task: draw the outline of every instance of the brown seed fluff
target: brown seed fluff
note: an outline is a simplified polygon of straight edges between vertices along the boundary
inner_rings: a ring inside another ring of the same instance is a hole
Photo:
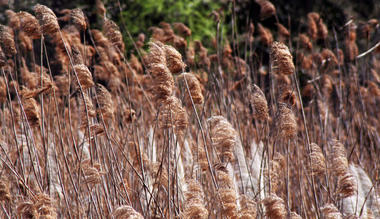
[[[37,19],[34,16],[27,12],[23,11],[17,13],[17,17],[19,18],[20,23],[20,27],[22,31],[23,31],[29,36],[33,39],[39,39],[41,36],[41,31],[40,26]]]
[[[186,181],[186,190],[184,193],[185,200],[184,205],[184,210],[182,214],[184,219],[196,218],[200,219],[204,219],[208,218],[208,210],[205,208],[204,203],[204,194],[201,186],[197,180],[191,179]]]
[[[165,52],[166,58],[167,67],[168,67],[172,74],[176,74],[184,71],[184,70],[186,66],[184,62],[182,60],[182,55],[173,47],[169,45],[164,45],[163,48]]]
[[[225,163],[232,162],[234,159],[234,151],[236,143],[236,139],[237,135],[235,130],[229,122],[222,116],[213,116],[207,119],[210,129],[210,134],[212,141],[213,146],[217,149],[218,152],[222,162]]]
[[[257,215],[257,206],[256,202],[246,195],[241,195],[240,198],[240,204],[239,219],[255,219]]]
[[[285,219],[287,215],[287,213],[284,201],[281,198],[274,194],[272,194],[268,196],[263,200],[263,203],[265,207],[265,214],[268,218],[273,219]]]
[[[202,93],[201,86],[199,81],[195,75],[191,73],[183,73],[178,76],[179,81],[180,80],[183,81],[184,85],[187,81],[187,83],[190,93],[190,95],[185,85],[185,101],[187,105],[187,106],[191,106],[193,100],[194,104],[203,104],[204,100],[203,94]],[[186,78],[186,82],[185,81]],[[190,98],[191,95],[191,99]]]
[[[356,194],[357,190],[357,185],[356,180],[353,175],[349,172],[347,171],[345,174],[345,175],[339,177],[338,180],[338,193],[344,198],[352,196]]]
[[[254,117],[254,118],[259,120],[266,121],[269,117],[267,101],[265,96],[261,89],[255,84],[248,86],[248,87],[250,103],[252,104],[254,112],[253,111]]]
[[[276,9],[275,7],[270,1],[266,0],[256,0],[256,1],[260,6],[260,17],[262,20],[276,14]]]
[[[337,140],[332,140],[331,142],[332,146],[331,161],[332,167],[331,167],[334,172],[335,175],[343,177],[347,172],[348,170],[348,161],[346,157],[346,151],[344,145]]]
[[[85,30],[87,29],[87,25],[85,16],[83,12],[80,8],[77,8],[70,11],[70,17],[73,24],[80,30]]]
[[[6,65],[7,61],[6,57],[0,45],[0,68]]]
[[[277,125],[277,129],[279,132],[280,136],[286,139],[291,139],[297,136],[297,124],[295,116],[291,108],[285,103],[278,103],[278,112]]]
[[[261,41],[265,46],[270,46],[272,44],[273,40],[273,36],[270,30],[264,27],[259,23],[258,22],[257,29],[257,30],[259,34]]]
[[[321,206],[321,210],[325,219],[341,219],[343,218],[341,213],[340,212],[335,206],[334,204],[327,204],[322,207]]]
[[[162,127],[166,128],[173,127],[174,131],[177,136],[183,136],[184,132],[187,127],[188,123],[188,119],[187,114],[185,110],[182,106],[181,102],[178,98],[174,96],[170,96],[162,101],[162,103],[160,111],[160,117],[159,119],[161,123]]]
[[[15,45],[13,30],[7,26],[3,25],[0,24],[0,44],[2,49],[7,57],[11,57],[18,53],[17,52]]]
[[[315,143],[311,143],[310,145],[311,151],[310,155],[311,163],[311,170],[313,175],[322,175],[325,173],[326,167],[325,158],[320,147]]]
[[[39,126],[40,122],[40,109],[35,99],[33,98],[27,98],[22,100],[23,107],[27,118],[29,123],[31,127],[34,127]]]
[[[229,218],[236,218],[238,213],[237,206],[237,201],[236,192],[234,189],[233,181],[232,180],[228,173],[226,168],[222,165],[218,165],[215,169],[216,169],[216,177],[219,184],[219,189],[218,191],[220,199],[222,206],[222,214],[228,217]]]
[[[104,35],[108,38],[111,43],[118,48],[121,53],[123,53],[125,48],[125,46],[123,40],[122,35],[119,28],[117,24],[111,20],[107,19],[105,19],[103,26],[103,31]]]
[[[280,42],[273,42],[270,53],[271,62],[271,66],[272,70],[276,73],[288,75],[293,74],[295,70],[295,67],[293,62],[293,58],[287,46],[284,44]]]
[[[7,97],[7,92],[6,85],[4,77],[0,77],[0,103],[4,103],[6,101]],[[1,68],[1,64],[0,66]]]
[[[86,65],[82,64],[76,64],[78,65],[74,65],[75,72],[76,72],[80,83],[83,89],[86,89],[91,87],[95,85],[94,84],[91,73],[89,70]]]
[[[59,31],[60,29],[57,18],[53,11],[51,9],[46,6],[40,4],[36,4],[33,9],[35,13],[41,27],[43,34],[50,35],[48,34],[53,34]]]
[[[97,84],[96,88],[97,96],[99,107],[99,113],[101,113],[105,119],[107,118],[112,119],[114,118],[114,114],[115,110],[114,105],[112,98],[112,96],[108,90],[102,85],[101,84]]]
[[[132,207],[128,205],[123,205],[118,207],[113,211],[112,215],[114,218],[123,219],[143,219],[144,217]]]

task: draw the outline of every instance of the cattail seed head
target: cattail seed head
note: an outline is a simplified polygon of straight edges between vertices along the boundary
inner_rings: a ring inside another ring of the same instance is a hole
[[[187,106],[191,106],[192,104],[191,100],[192,99],[195,105],[196,104],[203,104],[204,98],[202,93],[201,86],[199,81],[194,74],[188,73],[183,73],[177,77],[177,78],[185,83],[187,83],[190,92],[191,98],[191,99],[190,100],[189,92],[188,94],[186,87],[185,90],[185,101],[187,105]],[[185,82],[185,78],[186,80],[186,82]]]
[[[281,198],[274,194],[271,194],[263,200],[263,203],[265,207],[265,214],[268,218],[273,219],[285,219],[287,215],[287,211],[286,210],[284,201]]]
[[[218,151],[221,158],[221,161],[224,163],[232,162],[234,159],[234,154],[233,152],[235,148],[237,135],[235,130],[229,122],[222,116],[215,116],[211,117],[207,120],[210,128],[210,135],[214,146],[217,150]]]
[[[34,127],[39,126],[40,122],[40,109],[35,99],[33,98],[25,98],[27,99],[23,99],[22,103],[25,111],[26,116],[30,125],[30,126]]]
[[[113,119],[114,117],[114,111],[115,111],[113,102],[112,97],[112,96],[108,90],[102,85],[101,84],[97,84],[96,89],[98,100],[99,107],[100,107],[98,112],[102,114],[104,118],[108,118]]]
[[[258,22],[257,29],[257,30],[259,34],[261,41],[264,45],[269,46],[272,44],[273,40],[273,36],[271,32],[268,28],[266,28],[259,23]]]
[[[191,179],[186,182],[186,190],[184,194],[185,199],[184,206],[183,218],[188,219],[192,218],[205,219],[208,217],[208,210],[205,208],[204,203],[204,194],[201,186],[198,181]]]
[[[241,195],[240,198],[240,207],[239,218],[242,219],[255,219],[257,215],[257,204],[246,195]]]
[[[104,35],[108,38],[111,43],[119,49],[119,52],[123,53],[125,48],[125,46],[123,40],[122,35],[119,28],[117,24],[111,20],[107,19],[105,19],[103,26],[103,31]]]
[[[293,112],[289,106],[285,103],[279,103],[278,105],[278,109],[277,128],[279,132],[280,136],[286,139],[291,139],[297,136],[297,124],[295,116]]]
[[[320,175],[324,174],[326,169],[325,158],[320,147],[316,144],[315,143],[311,143],[310,146],[311,151],[310,155],[311,163],[311,170],[314,175]]]
[[[185,37],[191,36],[191,29],[186,26],[185,24],[181,23],[173,23],[173,26],[176,31],[180,34]]]
[[[262,20],[276,14],[276,9],[275,7],[270,1],[266,0],[256,0],[256,1],[260,6],[260,17]]]
[[[2,49],[7,57],[11,57],[18,53],[17,52],[15,45],[13,30],[7,26],[3,25],[0,24],[0,44]]]
[[[219,191],[218,191],[222,206],[222,211],[223,215],[225,215],[230,218],[236,218],[238,213],[237,208],[237,202],[236,192],[234,189],[233,181],[228,173],[227,169],[222,165],[218,165],[215,167],[216,171],[216,178],[219,184]]]
[[[327,204],[322,207],[321,206],[321,210],[325,219],[341,219],[343,218],[341,213],[340,212],[335,206],[336,205],[331,204]]]
[[[181,102],[178,98],[174,96],[170,96],[162,101],[161,109],[160,118],[159,118],[163,127],[166,128],[173,127],[174,129],[175,134],[179,136],[183,136],[184,132],[187,127],[188,123],[188,119],[187,114],[185,110],[182,106]]]
[[[271,68],[276,72],[280,74],[282,74],[289,75],[294,73],[295,69],[293,61],[293,58],[287,46],[284,44],[280,42],[274,42],[271,47],[270,55],[271,61]]]
[[[186,66],[184,62],[182,60],[182,55],[173,47],[169,45],[164,45],[163,48],[165,52],[166,58],[167,67],[168,67],[171,73],[176,74],[184,71],[184,69]]]
[[[70,17],[73,24],[80,30],[85,30],[87,29],[87,25],[85,16],[83,12],[80,8],[77,8],[70,11]]]
[[[122,205],[124,206],[120,206],[113,211],[112,215],[114,218],[127,219],[143,219],[144,217],[132,207],[128,205]]]
[[[267,101],[265,96],[261,89],[255,84],[252,85],[248,87],[250,102],[252,104],[254,111],[254,117],[257,119],[265,121],[266,120],[269,118],[268,107]]]
[[[299,34],[298,38],[299,38],[300,43],[302,47],[311,51],[313,48],[312,42],[311,42],[309,37],[305,34]]]
[[[23,11],[17,13],[17,17],[19,18],[20,23],[20,27],[22,31],[23,31],[29,36],[33,39],[39,39],[41,36],[41,31],[40,26],[37,19],[34,16],[27,12]]]
[[[348,169],[348,161],[346,157],[346,151],[344,145],[337,140],[333,140],[331,141],[332,147],[331,160],[332,168],[334,172],[337,176],[343,176],[347,173]]]
[[[47,35],[52,34],[53,34],[59,31],[60,29],[57,18],[53,11],[49,8],[43,5],[39,4],[36,4],[33,9],[35,13],[41,27],[42,32]]]
[[[338,193],[344,198],[352,196],[356,194],[357,190],[357,185],[356,180],[353,175],[349,172],[347,171],[345,174],[345,175],[339,177],[338,180]]]
[[[6,65],[7,61],[6,57],[0,45],[0,68]]]
[[[91,73],[87,67],[86,65],[82,64],[76,64],[78,65],[74,65],[75,72],[76,72],[78,76],[79,82],[84,90],[91,87],[95,85],[94,84]]]
[[[11,10],[9,10],[9,9],[5,11],[6,17],[7,15],[8,22],[8,26],[13,28],[14,29],[19,29],[20,27],[20,22],[19,18],[15,12]]]
[[[5,81],[4,77],[0,77],[0,103],[4,103],[6,101],[7,97],[7,90]],[[0,66],[1,68],[1,64]]]

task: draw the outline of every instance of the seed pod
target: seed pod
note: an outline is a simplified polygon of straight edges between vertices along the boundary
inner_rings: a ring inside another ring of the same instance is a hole
[[[194,74],[188,73],[183,73],[177,77],[179,78],[178,79],[182,81],[183,81],[184,85],[187,82],[188,87],[190,92],[191,100],[187,89],[185,86],[185,99],[187,106],[191,106],[192,105],[191,99],[192,99],[195,105],[196,104],[203,104],[204,98],[202,93],[201,86],[199,81]],[[185,81],[186,78],[186,82]]]
[[[122,35],[119,28],[117,24],[111,20],[107,19],[104,21],[103,28],[103,32],[110,42],[119,49],[119,52],[123,53],[125,48],[125,46],[123,40]]]
[[[87,25],[85,16],[82,10],[78,8],[77,8],[70,11],[70,17],[73,24],[80,30],[85,30],[87,29]]]
[[[42,32],[47,35],[52,34],[53,34],[59,31],[60,29],[57,18],[53,11],[49,8],[43,5],[39,4],[36,4],[33,9],[35,13],[41,27]]]
[[[14,36],[12,29],[7,26],[1,25],[0,23],[0,44],[2,49],[7,57],[11,57],[18,53],[15,47]]]
[[[277,131],[278,129],[280,136],[286,139],[291,139],[297,136],[297,122],[292,110],[290,109],[286,103],[279,103],[278,106]]]
[[[17,13],[17,17],[19,18],[20,23],[20,27],[22,31],[24,31],[27,35],[33,39],[39,39],[41,36],[41,31],[40,26],[37,19],[34,16],[27,12],[22,11]]]
[[[293,58],[287,46],[284,44],[280,42],[274,42],[271,47],[270,55],[271,61],[271,67],[274,71],[274,72],[287,75],[293,74],[295,70],[295,67],[292,58]]]
[[[263,203],[265,207],[265,214],[268,218],[273,219],[285,219],[287,215],[287,213],[284,201],[281,198],[274,194],[271,194],[263,200]]]
[[[250,99],[250,103],[252,104],[254,112],[254,117],[257,119],[265,121],[266,120],[269,118],[267,101],[265,96],[261,89],[256,85],[254,83],[253,85],[248,87],[249,95]]]

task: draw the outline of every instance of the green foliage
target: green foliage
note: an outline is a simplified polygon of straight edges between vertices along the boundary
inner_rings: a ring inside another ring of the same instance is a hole
[[[217,10],[226,4],[221,1],[203,0],[126,0],[124,8],[123,6],[122,18],[127,26],[132,35],[136,35],[141,32],[147,33],[149,27],[157,25],[159,22],[164,21],[170,23],[181,22],[190,27],[193,39],[198,40],[214,37],[216,32],[216,26],[215,22],[210,14],[213,10]]]

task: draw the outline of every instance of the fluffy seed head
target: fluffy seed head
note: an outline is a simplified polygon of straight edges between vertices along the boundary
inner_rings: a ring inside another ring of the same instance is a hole
[[[170,96],[162,101],[162,103],[160,111],[160,116],[159,120],[160,120],[162,127],[166,128],[173,127],[176,135],[181,136],[183,136],[184,132],[187,127],[188,123],[188,119],[187,114],[185,110],[182,106],[181,102],[178,98],[174,96]]]
[[[322,207],[321,206],[321,210],[325,219],[341,219],[343,218],[341,213],[340,212],[335,206],[336,205],[331,204],[327,204]]]
[[[14,38],[13,30],[7,26],[3,25],[0,24],[0,44],[2,49],[7,57],[11,57],[15,55],[17,52],[15,45]]]
[[[128,205],[122,205],[124,206],[120,206],[113,211],[112,215],[114,218],[127,219],[143,219],[144,217],[132,207]]]
[[[70,17],[73,24],[80,30],[85,30],[87,29],[87,25],[85,16],[83,12],[80,8],[77,8],[70,11]]]
[[[292,58],[293,58],[287,46],[284,44],[280,42],[274,42],[271,47],[270,57],[271,59],[271,67],[276,73],[288,75],[293,74],[295,70],[294,64]]]
[[[348,161],[346,157],[346,151],[344,145],[337,140],[333,140],[331,141],[332,147],[331,160],[332,168],[334,172],[337,176],[343,176],[347,173],[348,167]]]
[[[184,62],[182,60],[182,55],[173,47],[169,45],[164,45],[163,48],[165,52],[167,66],[171,72],[171,73],[176,74],[184,71],[184,69],[186,66]]]
[[[252,104],[254,111],[254,117],[257,119],[265,121],[266,120],[269,118],[267,101],[265,96],[261,89],[255,84],[252,85],[248,87],[250,102]]]
[[[297,124],[295,116],[293,112],[286,103],[279,103],[278,106],[277,128],[279,132],[280,136],[286,139],[291,139],[297,136]]]
[[[0,45],[0,67],[2,67],[6,65],[7,60],[5,55]]]
[[[311,51],[313,48],[312,42],[311,42],[309,37],[305,34],[299,34],[299,40],[302,47]]]
[[[91,73],[87,67],[86,65],[82,64],[76,64],[78,65],[74,65],[75,72],[76,72],[78,76],[79,82],[84,90],[91,87],[95,85],[94,84]]]
[[[20,22],[20,26],[21,30],[25,32],[29,36],[33,39],[39,39],[41,36],[41,31],[40,26],[37,19],[34,16],[27,12],[23,11],[17,13],[17,17],[18,17]]]
[[[252,219],[256,218],[257,214],[257,204],[250,198],[246,195],[241,195],[240,198],[240,207],[239,218],[242,219]]]
[[[274,194],[271,194],[263,200],[263,203],[265,207],[265,214],[268,218],[273,219],[285,219],[287,215],[287,213],[284,201],[281,198]]]
[[[41,27],[42,32],[47,35],[52,34],[53,34],[59,31],[60,28],[58,22],[57,18],[53,11],[49,8],[43,5],[39,4],[36,4],[33,9],[35,13]]]
[[[272,44],[273,40],[273,36],[270,30],[264,27],[259,23],[257,26],[257,30],[259,34],[261,41],[264,45],[269,46]]]
[[[103,31],[104,35],[108,38],[111,43],[118,48],[121,53],[123,53],[125,48],[125,46],[123,40],[122,35],[119,28],[117,24],[111,20],[107,19],[104,22],[103,27]]]
[[[187,27],[187,26],[182,23],[173,23],[173,26],[176,31],[180,34],[185,37],[191,36],[191,29]]]
[[[236,217],[238,213],[237,206],[237,202],[236,191],[235,191],[233,186],[233,182],[227,171],[227,169],[222,165],[216,167],[216,177],[219,184],[219,191],[218,191],[222,206],[222,211],[223,215],[225,215],[230,218],[234,218]]]
[[[12,27],[14,29],[19,29],[20,27],[20,21],[17,15],[18,14],[13,11],[8,9],[8,10],[5,11],[6,17],[7,15],[8,22],[8,26]]]
[[[0,180],[0,201],[5,201],[9,202],[11,199],[9,180],[4,177],[3,176]]]
[[[260,17],[262,20],[276,14],[276,9],[275,7],[270,1],[266,0],[256,0],[256,1],[260,6]]]
[[[25,112],[27,118],[30,125],[30,126],[34,127],[39,126],[40,122],[40,109],[35,99],[33,98],[27,98],[22,101],[22,102]]]
[[[214,147],[216,148],[223,163],[227,163],[232,161],[234,160],[234,156],[233,152],[235,148],[237,135],[235,130],[229,122],[222,116],[214,116],[212,117],[211,117],[207,120],[210,128],[210,134],[212,141]]]
[[[96,89],[98,100],[99,107],[100,107],[98,112],[102,114],[104,118],[108,118],[113,119],[115,110],[112,98],[112,96],[108,90],[102,85],[101,84],[97,84]]]
[[[347,171],[345,174],[345,175],[339,177],[338,180],[338,193],[344,198],[349,197],[356,194],[357,190],[357,185],[356,180],[353,175],[349,172]]]
[[[313,174],[316,175],[320,175],[324,174],[326,169],[325,158],[320,147],[316,144],[315,143],[311,143],[310,145],[311,151],[310,155],[311,163],[311,169]]]
[[[182,73],[182,74],[178,76],[178,79],[182,81],[185,85],[185,101],[187,105],[187,106],[191,106],[192,104],[189,94],[187,90],[186,85],[185,83],[187,82],[188,87],[190,92],[191,97],[195,105],[196,104],[203,104],[204,98],[202,93],[201,86],[199,81],[194,74],[188,73]],[[185,82],[185,78],[186,80],[186,82]]]
[[[0,77],[0,103],[4,103],[6,101],[7,97],[7,92],[6,85],[4,77]],[[1,64],[0,66],[1,68]]]
[[[183,218],[188,219],[192,218],[205,219],[208,217],[208,210],[205,208],[204,203],[204,194],[201,186],[198,182],[198,181],[192,179],[187,181],[186,186],[186,190],[184,194],[185,198],[184,207]]]

